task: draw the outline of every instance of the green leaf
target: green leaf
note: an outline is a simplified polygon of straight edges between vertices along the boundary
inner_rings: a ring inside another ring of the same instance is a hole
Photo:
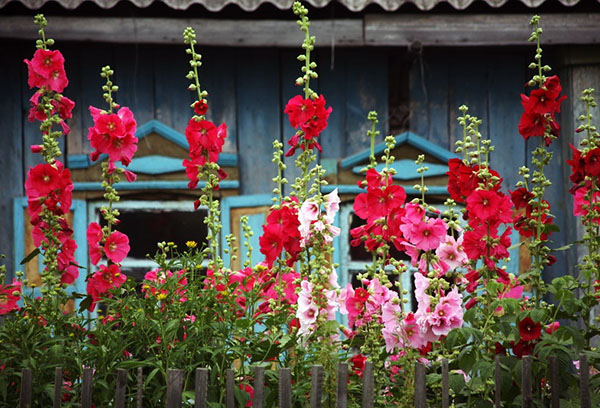
[[[91,295],[87,295],[84,300],[81,301],[79,308],[79,312],[81,313],[85,311],[89,308],[93,301],[93,299]]]
[[[553,251],[563,251],[569,249],[574,245],[572,244],[567,244],[569,245],[565,245],[558,248],[553,249]]]
[[[20,265],[23,265],[27,263],[33,259],[35,257],[40,254],[41,254],[41,252],[39,248],[35,248],[32,252],[27,255],[22,261],[21,259]]]

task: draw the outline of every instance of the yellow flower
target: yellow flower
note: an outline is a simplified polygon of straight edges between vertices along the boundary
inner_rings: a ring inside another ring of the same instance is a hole
[[[186,244],[187,247],[191,249],[195,248],[197,247],[197,243],[194,241],[187,241]]]
[[[160,293],[157,295],[157,299],[160,300],[164,300],[167,296],[168,295],[164,293]]]

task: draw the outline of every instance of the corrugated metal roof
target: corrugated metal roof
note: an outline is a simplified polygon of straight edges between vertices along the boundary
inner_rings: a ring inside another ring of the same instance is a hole
[[[367,5],[376,4],[387,11],[393,11],[405,4],[412,4],[422,10],[429,10],[441,3],[448,3],[458,10],[464,9],[476,2],[484,2],[493,7],[501,7],[509,1],[518,1],[532,8],[538,7],[547,0],[305,0],[310,4],[316,7],[324,7],[332,1],[337,1],[352,11],[362,11]],[[270,3],[281,9],[287,9],[291,7],[293,0],[128,0],[136,6],[142,8],[148,7],[155,1],[161,2],[173,9],[183,10],[195,4],[199,4],[211,11],[216,12],[228,5],[235,4],[245,11],[252,11],[258,8],[261,4]],[[102,8],[112,8],[120,0],[53,0],[67,9],[74,9],[86,1],[92,1]],[[38,9],[51,0],[0,0],[0,9],[10,2],[19,1],[29,9]],[[565,6],[572,6],[580,2],[580,0],[550,0],[558,1]]]

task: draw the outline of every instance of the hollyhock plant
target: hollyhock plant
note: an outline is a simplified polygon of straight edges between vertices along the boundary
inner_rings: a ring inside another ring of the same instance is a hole
[[[93,161],[97,160],[101,154],[106,154],[109,158],[109,166],[113,168],[115,162],[119,161],[125,166],[129,165],[133,156],[137,150],[137,145],[138,139],[135,135],[137,124],[131,111],[126,107],[120,108],[117,113],[106,112],[91,106],[89,108],[91,116],[94,120],[94,126],[89,128],[88,135],[88,139],[92,148],[96,149],[90,156]]]
[[[21,297],[21,283],[14,278],[11,284],[4,285],[0,285],[0,315],[4,315],[13,311],[20,310],[18,303]]]

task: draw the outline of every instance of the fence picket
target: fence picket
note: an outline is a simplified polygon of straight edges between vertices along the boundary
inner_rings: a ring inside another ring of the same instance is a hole
[[[363,372],[362,405],[363,408],[372,408],[374,401],[374,385],[373,366],[371,361],[367,361],[364,368]]]
[[[83,369],[82,387],[81,402],[81,408],[92,408],[92,390],[93,370],[90,366]]]
[[[501,371],[500,356],[496,354],[495,361],[495,408],[501,408],[501,391],[502,393],[501,384]]]
[[[531,356],[523,356],[522,363],[522,408],[532,408],[532,392],[531,369]]]
[[[125,398],[127,383],[127,371],[123,369],[117,369],[117,379],[116,390],[115,401],[114,408],[125,408]]]
[[[551,392],[551,408],[560,408],[560,401],[559,397],[560,393],[559,378],[559,371],[558,360],[556,356],[551,356],[549,359],[550,370]]]
[[[255,408],[263,408],[264,404],[264,395],[265,373],[265,367],[259,366],[254,368],[254,382],[253,386],[254,390],[254,396],[252,402],[252,406]]]
[[[137,380],[136,401],[136,408],[143,408],[143,368],[138,366],[137,371]]]
[[[22,371],[21,383],[20,394],[20,408],[30,408],[32,403],[31,401],[32,393],[32,370],[28,368],[23,368]]]
[[[195,408],[207,408],[207,397],[208,375],[208,368],[197,368],[195,372]]]
[[[444,358],[442,361],[442,408],[449,408],[449,379],[448,364],[448,360]]]
[[[62,367],[56,367],[55,372],[54,395],[53,404],[53,408],[59,408],[62,400],[62,392],[63,372]]]
[[[426,393],[425,368],[425,366],[417,362],[415,365],[414,388],[415,390],[415,408],[427,408]]]
[[[591,408],[591,401],[589,385],[589,369],[587,357],[586,355],[580,354],[579,364],[580,388],[581,408]]]
[[[310,408],[321,408],[322,402],[322,394],[323,372],[323,367],[320,365],[313,365],[311,369],[311,380],[310,403]]]
[[[235,382],[235,374],[233,369],[228,369],[226,372],[226,408],[235,408],[235,398],[234,394]]]
[[[347,394],[348,372],[348,363],[338,363],[337,382],[337,387],[336,394],[337,392],[336,405],[337,408],[347,408]]]
[[[292,397],[291,392],[291,369],[287,368],[283,368],[279,370],[279,408],[291,408]]]
[[[184,371],[179,369],[169,369],[167,375],[167,391],[166,408],[180,408],[182,403],[182,391],[184,379]]]

